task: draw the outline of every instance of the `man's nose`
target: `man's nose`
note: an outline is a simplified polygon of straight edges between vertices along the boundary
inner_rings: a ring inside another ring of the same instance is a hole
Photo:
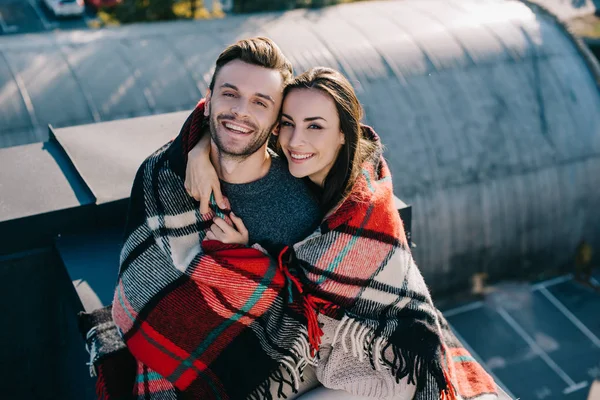
[[[237,101],[235,105],[231,108],[231,112],[235,115],[239,117],[245,117],[249,115],[249,106],[246,100],[240,99],[241,100]]]

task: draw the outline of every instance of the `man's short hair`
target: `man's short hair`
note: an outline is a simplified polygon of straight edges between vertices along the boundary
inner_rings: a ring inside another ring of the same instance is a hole
[[[209,88],[212,93],[217,75],[222,67],[228,63],[235,60],[240,60],[249,64],[257,65],[265,68],[278,70],[282,76],[283,84],[286,85],[293,78],[293,68],[291,63],[285,56],[279,48],[271,39],[264,37],[257,37],[240,40],[226,48],[219,56],[216,62],[216,66]]]

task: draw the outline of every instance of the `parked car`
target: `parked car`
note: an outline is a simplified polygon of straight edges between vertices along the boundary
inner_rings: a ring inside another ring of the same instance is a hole
[[[85,9],[84,0],[43,0],[44,4],[50,11],[54,16],[59,17],[76,16],[80,16],[84,14]]]
[[[93,8],[97,10],[101,9],[102,8],[112,8],[116,6],[121,3],[122,0],[86,0],[87,4]]]

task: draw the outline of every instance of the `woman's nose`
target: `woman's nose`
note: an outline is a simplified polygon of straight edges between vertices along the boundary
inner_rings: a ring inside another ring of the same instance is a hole
[[[303,143],[304,145],[304,135],[301,129],[295,128],[290,138],[289,145],[290,147],[295,148],[300,147]]]

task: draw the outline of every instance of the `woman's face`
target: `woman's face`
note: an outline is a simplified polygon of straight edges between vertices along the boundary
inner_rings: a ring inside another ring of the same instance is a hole
[[[285,98],[283,103],[281,123],[279,133],[279,143],[289,163],[290,174],[298,178],[308,177],[321,187],[335,160],[344,141],[344,135],[341,131],[339,118],[334,101],[329,95],[317,89],[293,89]]]

